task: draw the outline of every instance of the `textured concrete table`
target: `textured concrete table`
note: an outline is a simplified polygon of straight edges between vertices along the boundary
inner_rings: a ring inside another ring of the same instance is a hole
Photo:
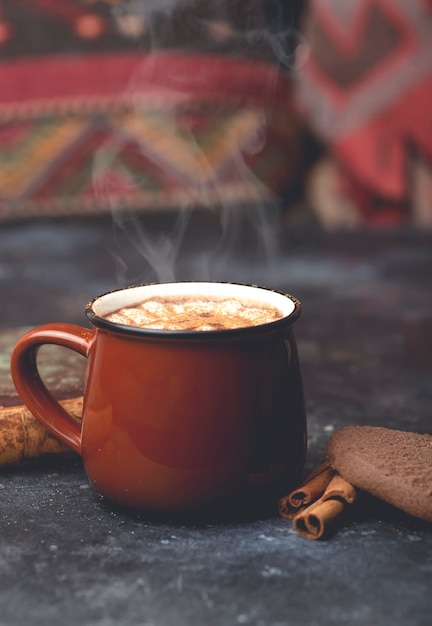
[[[164,516],[126,511],[108,504],[89,485],[78,459],[47,461],[0,470],[0,625],[11,626],[57,624],[103,626],[234,626],[241,623],[256,626],[308,625],[427,626],[432,616],[432,527],[379,502],[364,498],[330,540],[312,543],[294,534],[290,523],[271,510],[252,503],[225,511],[211,511],[198,517]],[[203,214],[185,225],[168,216],[113,224],[111,219],[28,223],[4,226],[0,229],[1,343],[1,391],[3,404],[15,402],[7,369],[8,350],[24,328],[53,320],[86,324],[82,309],[92,296],[118,286],[156,278],[150,266],[163,267],[159,278],[200,279],[208,278],[257,283],[291,292],[302,300],[304,312],[295,326],[304,379],[309,428],[309,468],[320,461],[332,430],[342,425],[369,424],[431,433],[432,377],[432,234],[409,231],[326,235],[314,228],[278,226],[278,237],[273,241],[270,230],[262,239],[249,223],[224,231],[215,215]],[[80,365],[61,362],[51,372],[54,386],[62,370],[70,393],[80,390]]]

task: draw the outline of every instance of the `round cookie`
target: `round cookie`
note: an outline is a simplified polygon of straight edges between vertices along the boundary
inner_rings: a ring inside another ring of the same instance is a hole
[[[382,427],[362,426],[350,426],[336,430],[330,438],[326,450],[328,464],[346,480],[355,486],[371,494],[416,517],[432,522],[432,435],[401,431]]]

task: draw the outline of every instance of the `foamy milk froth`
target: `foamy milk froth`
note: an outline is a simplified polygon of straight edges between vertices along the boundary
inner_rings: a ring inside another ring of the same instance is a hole
[[[115,323],[142,328],[167,330],[206,331],[238,328],[261,325],[284,317],[284,313],[276,306],[267,302],[244,298],[207,295],[167,295],[165,296],[155,296],[132,305],[122,307],[111,313],[105,314],[104,318]]]

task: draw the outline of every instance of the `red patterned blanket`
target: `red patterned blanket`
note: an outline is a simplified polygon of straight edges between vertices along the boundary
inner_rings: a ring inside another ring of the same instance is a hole
[[[167,10],[156,15],[156,22],[149,24],[149,15],[136,10],[137,2],[77,0],[0,0],[0,220],[46,215],[92,214],[124,207],[146,210],[272,201],[284,194],[298,172],[298,130],[293,118],[290,80],[270,58],[263,47],[240,38],[242,16],[194,13],[195,23]]]
[[[299,55],[299,98],[306,118],[333,156],[336,169],[327,163],[324,175],[317,178],[318,184],[314,195],[315,207],[323,220],[337,225],[358,218],[374,225],[415,223],[432,227],[432,0],[311,0],[303,31],[304,43]],[[329,184],[332,172],[336,175]]]

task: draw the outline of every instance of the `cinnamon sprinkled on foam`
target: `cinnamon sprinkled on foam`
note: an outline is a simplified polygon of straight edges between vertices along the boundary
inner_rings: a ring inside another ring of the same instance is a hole
[[[144,301],[135,305],[122,308],[105,316],[107,320],[125,325],[151,329],[201,331],[207,331],[255,326],[271,322],[283,317],[283,313],[276,307],[256,301],[232,298],[186,297],[159,297]]]

